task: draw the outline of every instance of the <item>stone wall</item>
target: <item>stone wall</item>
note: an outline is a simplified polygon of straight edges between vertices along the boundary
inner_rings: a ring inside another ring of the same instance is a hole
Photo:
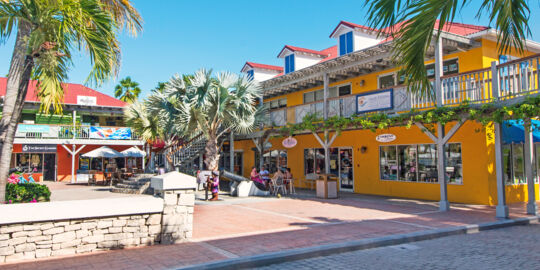
[[[97,251],[158,244],[168,244],[186,241],[192,236],[195,195],[195,181],[189,188],[160,190],[155,192],[155,196],[145,196],[105,199],[66,201],[29,204],[0,205],[0,263],[39,258],[86,253]]]
[[[0,225],[0,262],[9,262],[21,260],[63,255],[86,253],[95,251],[149,245],[160,243],[162,213],[148,214],[84,219],[60,220],[19,224]]]

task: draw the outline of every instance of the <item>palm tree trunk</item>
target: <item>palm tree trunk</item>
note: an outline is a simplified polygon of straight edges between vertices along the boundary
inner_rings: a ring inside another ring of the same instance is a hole
[[[218,170],[219,158],[220,158],[218,141],[216,136],[215,135],[211,135],[206,144],[205,151],[206,155],[205,162],[206,165],[208,170],[215,171],[213,170]]]
[[[32,56],[28,54],[29,37],[31,32],[31,25],[23,20],[19,20],[18,30],[7,81],[6,94],[3,103],[2,117],[0,121],[0,197],[0,201],[3,201],[5,197],[5,188],[9,171],[14,139],[18,121],[20,117],[24,104],[24,100],[27,92],[32,69],[34,64]]]

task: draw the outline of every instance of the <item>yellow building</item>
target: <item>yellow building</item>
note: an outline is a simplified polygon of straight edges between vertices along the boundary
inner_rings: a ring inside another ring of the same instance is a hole
[[[427,54],[426,64],[428,75],[435,80],[440,73],[440,101],[418,97],[407,92],[401,70],[391,62],[392,39],[377,35],[378,31],[342,20],[329,37],[337,39],[337,45],[320,51],[285,45],[278,55],[284,62],[284,67],[247,62],[241,71],[261,82],[264,92],[264,104],[270,111],[270,126],[282,126],[288,123],[298,123],[309,113],[332,116],[348,116],[376,111],[391,114],[441,106],[452,106],[467,100],[475,105],[489,102],[494,98],[504,98],[537,93],[540,80],[538,75],[540,44],[526,40],[526,53],[520,54],[498,55],[496,45],[496,31],[487,27],[455,23],[445,25],[439,42],[434,42]],[[329,172],[339,176],[339,189],[357,193],[432,200],[441,199],[441,189],[438,179],[436,142],[429,135],[418,126],[408,127],[394,127],[374,132],[367,130],[347,130],[338,135],[329,148]],[[449,202],[497,205],[497,185],[494,125],[485,126],[473,121],[467,121],[459,127],[454,127],[457,123],[447,124],[443,129],[451,136],[445,147],[445,174],[448,182],[447,193]],[[253,166],[260,167],[258,146],[264,145],[263,164],[272,172],[281,167],[290,168],[298,187],[307,187],[306,178],[325,171],[325,151],[315,136],[308,132],[296,134],[297,145],[288,149],[282,145],[283,137],[268,138],[265,144],[262,131],[246,136],[235,136],[235,170],[248,178]],[[502,169],[507,203],[528,201],[527,186],[524,181],[525,169],[522,138],[505,138],[502,150]],[[540,170],[540,157],[534,165],[534,175]],[[540,156],[540,145],[536,144],[535,150]],[[536,198],[538,198],[538,184],[536,184]]]

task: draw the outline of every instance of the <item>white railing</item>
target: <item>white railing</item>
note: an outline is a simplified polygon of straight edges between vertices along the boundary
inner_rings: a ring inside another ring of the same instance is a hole
[[[19,124],[15,136],[17,138],[48,139],[85,139],[108,140],[138,140],[139,138],[130,127],[108,127],[88,126],[58,125],[32,124]]]
[[[441,77],[442,106],[456,106],[465,102],[473,104],[482,104],[497,101],[502,101],[539,92],[540,80],[540,54],[519,59],[506,63],[498,65],[493,64],[492,67],[458,74]],[[407,92],[405,86],[397,86],[393,88],[394,108],[384,112],[393,113],[405,112],[414,109],[424,109],[436,107],[435,95],[423,95]],[[270,114],[274,125],[281,126],[287,123],[299,123],[308,114],[318,113],[322,117],[324,109],[323,101],[289,107],[277,110],[273,110]],[[356,113],[356,95],[350,95],[339,98],[333,98],[328,100],[328,110],[329,116],[343,116],[348,117]],[[287,115],[293,115],[295,119],[287,119]],[[497,85],[493,85],[494,81]]]

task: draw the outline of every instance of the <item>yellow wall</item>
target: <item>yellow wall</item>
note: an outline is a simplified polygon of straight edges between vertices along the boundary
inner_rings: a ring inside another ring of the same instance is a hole
[[[364,130],[344,131],[335,141],[331,147],[353,147],[354,177],[354,192],[359,193],[432,200],[439,201],[439,185],[435,183],[421,183],[380,180],[379,173],[379,146],[384,144],[375,141],[376,134],[391,133],[397,136],[396,140],[387,145],[432,143],[430,139],[416,127],[408,129],[404,127],[397,127],[384,130],[379,130],[375,133]],[[451,202],[495,205],[497,201],[496,177],[494,168],[495,160],[493,134],[492,126],[483,127],[480,123],[468,121],[452,138],[449,142],[460,142],[462,147],[463,185],[448,184],[448,197]],[[480,47],[467,51],[444,55],[444,60],[458,57],[459,73],[490,67],[492,61],[498,60],[498,54],[495,42],[488,40],[482,39]],[[298,145],[288,151],[288,164],[295,178],[304,178],[304,148],[322,148],[312,134],[294,136],[298,141]],[[353,78],[330,84],[332,86],[350,83],[353,94],[377,90],[377,76],[399,70],[395,68]],[[507,203],[527,201],[527,185],[522,185],[506,186]],[[244,174],[247,178],[253,164],[254,154],[251,149],[255,145],[250,141],[242,141],[234,144],[236,148],[244,148]],[[323,88],[319,87],[308,89],[269,99],[267,101],[287,97],[287,107],[303,104],[303,93]],[[282,149],[281,144],[282,138],[276,138],[269,140],[274,146],[271,150]],[[366,146],[368,150],[364,153],[360,153],[361,146]],[[534,54],[526,51],[521,57]],[[516,52],[512,51],[509,55],[520,56]],[[447,129],[451,128],[452,124],[448,124]],[[425,64],[435,62],[431,60]],[[362,79],[365,83],[361,86]]]

